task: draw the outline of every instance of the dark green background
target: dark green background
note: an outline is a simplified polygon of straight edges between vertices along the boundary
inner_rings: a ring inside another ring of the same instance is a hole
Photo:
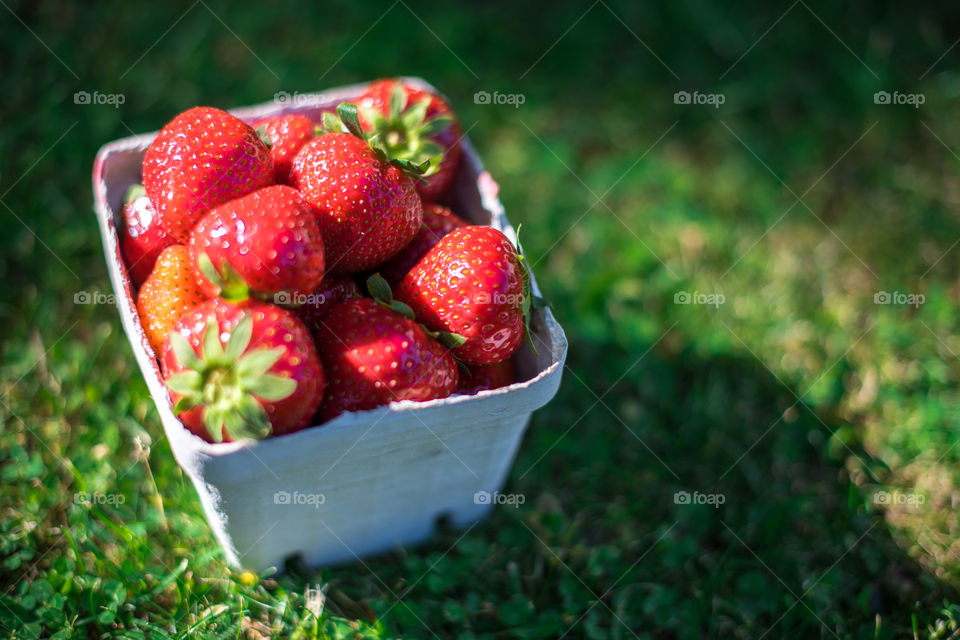
[[[532,638],[948,637],[960,628],[957,486],[960,333],[956,320],[960,185],[957,180],[960,10],[902,3],[628,3],[334,3],[55,3],[2,1],[0,20],[0,303],[3,361],[0,377],[0,629],[16,637],[234,636]],[[572,344],[563,388],[554,402],[536,414],[506,488],[527,497],[521,509],[505,507],[467,533],[442,531],[430,545],[319,573],[297,566],[280,578],[229,572],[204,521],[195,492],[176,465],[112,305],[74,305],[77,292],[110,293],[88,186],[94,153],[106,141],[154,129],[192,105],[237,106],[394,74],[421,75],[446,92],[493,175],[513,224],[523,223],[525,248]],[[318,582],[330,585],[322,619],[308,615],[303,593]],[[676,491],[724,494],[720,508],[675,504]],[[74,104],[77,90],[124,95],[121,107]],[[721,107],[674,104],[675,91],[723,94]],[[524,95],[521,107],[474,104],[480,90]],[[674,304],[680,291],[724,294],[719,307]],[[875,104],[877,90],[924,96],[920,107]],[[874,304],[880,291],[923,294],[920,306]],[[880,490],[923,503],[885,506],[874,500]],[[113,498],[93,508],[74,500],[80,490]]]

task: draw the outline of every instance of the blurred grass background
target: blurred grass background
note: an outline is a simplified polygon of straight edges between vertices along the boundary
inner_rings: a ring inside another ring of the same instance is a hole
[[[4,1],[0,11],[0,262],[3,361],[0,367],[0,628],[12,637],[454,637],[459,638],[956,637],[960,630],[958,522],[958,263],[960,126],[953,110],[960,92],[959,8],[883,2],[705,3],[484,3],[467,6],[426,2],[234,5],[206,0],[150,6]],[[96,149],[109,140],[155,129],[195,103],[226,107],[268,101],[277,91],[308,91],[395,74],[421,75],[447,93],[494,177],[513,223],[524,223],[526,252],[572,343],[563,390],[532,422],[506,489],[527,496],[521,508],[504,507],[468,532],[442,531],[430,545],[319,573],[295,565],[282,577],[241,575],[226,568],[191,485],[176,466],[112,305],[75,305],[76,292],[110,293],[91,203],[89,174]],[[675,504],[676,491],[724,494],[720,508]],[[74,104],[76,91],[123,94],[120,107]],[[675,104],[676,91],[723,94],[721,106]],[[524,95],[521,106],[475,104],[476,91]],[[877,91],[923,95],[922,106],[875,103]],[[874,304],[878,292],[924,295],[923,305]],[[679,292],[723,295],[719,306],[674,303]],[[311,614],[307,596],[321,583],[327,590],[323,615]],[[81,491],[113,497],[111,503],[89,506],[73,499]]]

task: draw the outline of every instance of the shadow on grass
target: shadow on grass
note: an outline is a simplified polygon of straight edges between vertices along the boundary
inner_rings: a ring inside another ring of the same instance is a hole
[[[423,549],[399,552],[318,575],[296,568],[290,578],[302,588],[319,579],[331,579],[331,608],[353,618],[382,614],[387,627],[405,633],[424,632],[425,626],[442,637],[463,629],[499,637],[624,637],[674,638],[819,636],[830,630],[844,637],[894,637],[910,630],[913,607],[931,608],[950,594],[897,547],[873,504],[873,490],[853,485],[840,459],[865,455],[840,443],[826,424],[758,363],[734,357],[703,358],[688,351],[671,352],[669,337],[637,362],[649,345],[626,352],[612,344],[579,342],[572,347],[564,388],[553,403],[536,414],[505,491],[526,496],[521,508],[498,507],[491,518],[467,533],[445,530]]]

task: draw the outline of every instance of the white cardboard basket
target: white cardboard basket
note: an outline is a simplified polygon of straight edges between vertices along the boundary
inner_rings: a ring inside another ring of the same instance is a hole
[[[134,292],[121,257],[118,230],[123,198],[128,186],[141,180],[141,162],[155,132],[116,141],[101,147],[92,170],[95,207],[107,262],[123,326],[154,401],[176,460],[195,484],[207,518],[231,565],[259,571],[271,566],[282,567],[286,557],[299,553],[308,565],[331,565],[430,538],[438,519],[445,516],[454,526],[465,527],[485,516],[493,506],[490,496],[502,487],[533,411],[548,403],[559,387],[567,346],[565,335],[548,308],[534,311],[533,336],[539,355],[525,345],[516,357],[519,382],[505,388],[422,403],[403,401],[369,411],[346,413],[327,423],[285,436],[249,443],[208,444],[188,431],[175,416],[156,361],[137,315]],[[455,210],[472,223],[490,225],[517,239],[497,195],[497,185],[484,170],[478,156],[465,137],[461,167],[454,188]],[[300,94],[231,112],[248,121],[271,115],[299,112],[319,120],[319,114],[359,95],[366,85],[353,85],[314,94]],[[433,89],[421,79],[409,78],[411,82]]]

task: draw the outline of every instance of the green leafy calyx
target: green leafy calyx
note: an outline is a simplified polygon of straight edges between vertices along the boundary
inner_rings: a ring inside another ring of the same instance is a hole
[[[519,225],[516,231],[517,242],[516,247],[517,256],[523,279],[523,300],[521,308],[524,321],[524,332],[528,342],[534,355],[538,355],[536,347],[532,339],[532,334],[530,326],[532,313],[532,308],[542,308],[548,306],[546,300],[533,294],[532,289],[531,271],[521,246],[519,238],[522,225]]]
[[[358,108],[352,103],[341,103],[337,108],[337,114],[323,113],[323,132],[348,132],[364,140],[385,161],[391,163],[413,179],[422,183],[426,182],[425,178],[436,172],[443,157],[443,148],[430,138],[450,127],[453,118],[446,116],[435,116],[429,119],[426,114],[430,98],[425,98],[408,107],[406,92],[398,83],[390,97],[389,113],[385,115],[373,108],[365,108],[362,115],[371,126],[370,131],[364,131],[360,125]]]
[[[217,288],[219,298],[232,302],[239,302],[250,297],[250,289],[242,276],[225,261],[221,265],[218,270],[206,253],[202,251],[197,259],[199,269],[207,280]]]
[[[411,307],[404,302],[394,299],[389,283],[378,273],[375,273],[367,279],[367,289],[374,301],[380,305],[416,322],[415,313]],[[467,338],[458,334],[441,331],[433,331],[422,324],[418,323],[421,328],[428,337],[436,340],[449,349],[458,347],[465,343]]]
[[[368,277],[366,283],[368,291],[373,299],[381,306],[391,310],[411,320],[416,320],[415,315],[411,307],[405,303],[394,299],[390,285],[379,273],[375,273]]]
[[[232,441],[264,439],[271,431],[270,421],[261,401],[274,402],[285,399],[295,392],[297,384],[293,379],[268,372],[280,360],[284,351],[283,347],[249,349],[253,327],[252,317],[248,314],[234,328],[226,344],[221,344],[219,328],[215,320],[210,319],[201,338],[201,355],[197,354],[184,336],[175,330],[170,333],[170,341],[174,354],[185,371],[172,376],[166,381],[167,387],[180,398],[173,409],[178,414],[198,407],[202,407],[204,424],[212,440],[221,442],[225,432]]]
[[[266,125],[260,125],[255,131],[258,137],[269,150],[272,146],[273,142],[266,129]]]
[[[435,136],[450,128],[454,119],[447,115],[436,115],[428,118],[427,112],[431,98],[425,97],[409,105],[407,92],[401,83],[396,83],[390,97],[387,115],[374,108],[364,108],[363,116],[371,125],[368,141],[372,147],[381,149],[385,155],[393,161],[398,161],[417,168],[424,178],[438,171],[444,149],[433,140]]]

